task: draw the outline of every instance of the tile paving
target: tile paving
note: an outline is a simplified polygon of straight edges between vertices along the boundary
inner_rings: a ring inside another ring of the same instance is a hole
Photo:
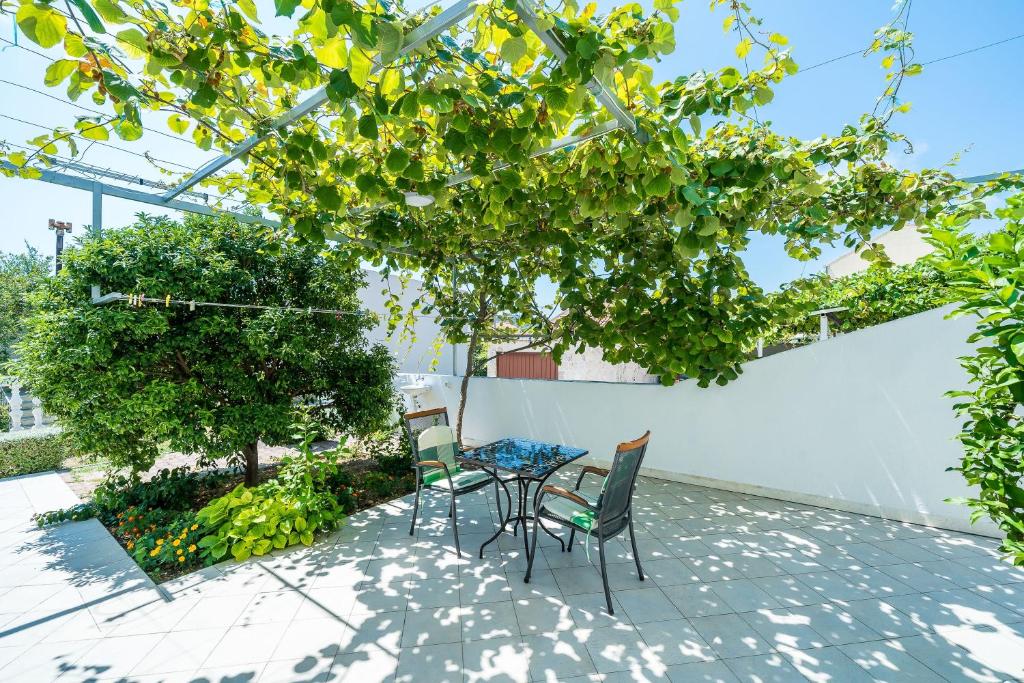
[[[345,527],[316,544],[239,564],[227,562],[155,587],[95,520],[35,530],[31,514],[76,502],[60,478],[51,473],[0,482],[0,681],[231,683],[309,681],[387,682],[496,681],[975,681],[1024,680],[1024,571],[1000,560],[991,539],[708,488],[641,478],[636,499],[638,546],[649,577],[642,584],[636,577],[628,543],[609,543],[610,576],[617,606],[613,616],[606,612],[593,546],[589,556],[581,542],[568,554],[542,534],[533,582],[524,585],[523,540],[504,534],[483,557],[454,557],[443,498],[428,501],[415,536],[408,536],[410,501],[402,499],[352,516]],[[473,549],[492,532],[497,513],[488,491],[458,500],[462,548]]]

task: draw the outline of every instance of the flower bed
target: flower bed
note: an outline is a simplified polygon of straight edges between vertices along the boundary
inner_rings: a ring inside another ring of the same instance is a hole
[[[406,447],[398,437],[390,437],[359,450],[343,447],[314,452],[311,438],[303,439],[296,453],[284,457],[280,463],[261,470],[259,485],[247,488],[242,484],[243,472],[181,467],[163,470],[146,482],[135,476],[111,476],[95,489],[91,501],[39,516],[36,521],[41,525],[92,518],[97,518],[155,581],[163,581],[228,558],[239,560],[296,544],[312,545],[317,535],[337,528],[346,515],[411,492],[415,484]]]

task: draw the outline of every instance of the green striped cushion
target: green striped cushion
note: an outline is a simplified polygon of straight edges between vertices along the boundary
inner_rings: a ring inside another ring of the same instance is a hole
[[[452,483],[456,490],[461,490],[491,479],[491,474],[481,470],[467,471],[460,470],[456,473],[452,473]],[[440,477],[428,482],[426,475],[424,478],[424,483],[432,486],[448,489],[449,485],[448,479],[444,476],[444,472],[440,470]]]
[[[572,523],[588,531],[594,528],[597,524],[596,513],[583,507],[568,499],[561,497],[548,497],[543,504],[544,510],[555,517]]]
[[[450,426],[438,425],[426,429],[419,436],[417,441],[420,461],[434,460],[446,463],[449,472],[453,477],[462,470],[455,461],[455,455],[458,451],[457,442],[454,431]],[[423,483],[429,485],[443,480],[447,487],[447,479],[444,469],[440,468],[425,469],[423,475]]]

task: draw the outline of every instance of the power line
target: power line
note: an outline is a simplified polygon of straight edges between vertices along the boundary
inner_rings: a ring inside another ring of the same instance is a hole
[[[95,115],[106,116],[110,114],[86,107],[75,102],[58,97],[44,91],[19,83],[0,78],[0,83],[16,87],[36,94]],[[145,130],[193,147],[195,146],[193,143],[180,137],[155,129],[145,126],[140,126]]]
[[[1024,32],[1001,40],[977,46],[955,53],[947,55],[921,63],[922,67],[969,54],[1000,45],[1019,39],[1024,38]],[[860,49],[845,54],[834,57],[807,67],[801,67],[797,73],[802,73],[857,55],[865,54],[865,49]]]
[[[1001,40],[972,48],[956,53],[928,61],[922,63],[922,66],[933,64],[957,57],[976,52],[985,49],[1013,41],[1024,37],[1024,32],[1023,33]]]
[[[180,163],[162,159],[148,154],[138,152],[100,141],[88,139],[76,133],[71,133],[72,136],[83,140],[142,158],[152,162],[154,161],[192,171],[193,168]],[[6,114],[0,113],[0,117],[23,124],[32,126],[46,130],[53,130],[47,126],[15,117]]]

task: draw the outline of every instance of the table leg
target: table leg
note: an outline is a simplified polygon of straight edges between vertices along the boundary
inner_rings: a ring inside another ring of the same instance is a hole
[[[483,559],[484,548],[499,537],[504,531],[512,515],[512,506],[511,495],[505,483],[497,475],[497,471],[495,468],[494,474],[496,481],[505,492],[507,500],[507,509],[508,511],[496,532],[481,545],[479,552],[479,558]],[[499,503],[499,511],[500,509],[500,501]]]

